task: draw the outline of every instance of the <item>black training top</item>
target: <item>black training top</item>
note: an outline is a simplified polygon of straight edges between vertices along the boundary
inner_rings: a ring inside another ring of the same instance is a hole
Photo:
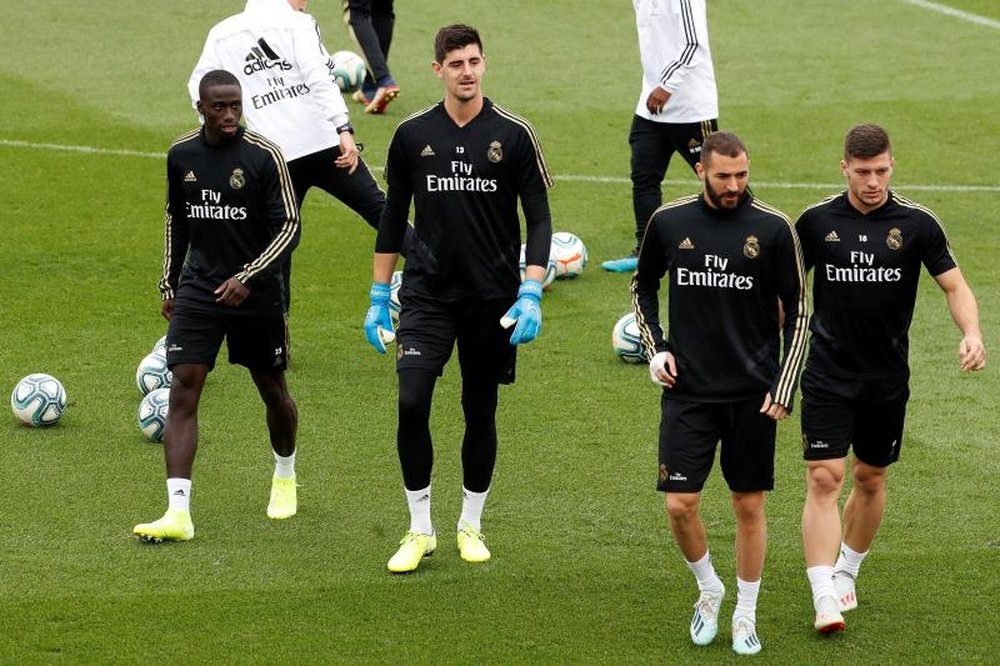
[[[398,126],[389,147],[385,172],[388,190],[376,240],[376,253],[395,253],[401,250],[411,199],[414,205],[414,239],[407,249],[403,278],[406,287],[444,300],[510,298],[521,284],[518,267],[521,240],[518,198],[524,211],[527,236],[526,258],[529,265],[547,266],[551,240],[551,220],[546,189],[553,184],[533,128],[528,122],[485,99],[480,114],[460,128],[447,113],[442,102],[409,116]]]
[[[642,243],[631,290],[642,342],[649,356],[666,350],[674,354],[677,364],[677,384],[666,393],[673,398],[702,402],[726,402],[760,397],[769,390],[773,401],[790,409],[806,345],[807,329],[805,271],[797,238],[789,220],[780,212],[759,201],[748,191],[735,210],[710,208],[700,193],[661,206],[652,216]],[[660,279],[669,273],[669,323],[666,340],[660,322],[658,296]],[[779,320],[779,300],[785,315],[783,333]],[[783,339],[783,357],[779,362]]]
[[[283,280],[280,268],[296,245],[299,220],[295,196],[285,162],[278,147],[260,135],[240,128],[235,138],[218,145],[206,143],[203,129],[193,131],[177,139],[170,148],[167,158],[167,192],[163,276],[158,285],[163,299],[177,298],[200,307],[221,308],[241,314],[269,314],[283,312]],[[237,309],[217,304],[214,290],[234,275],[250,289],[250,295]]]
[[[834,376],[850,378],[908,377],[908,332],[914,309],[921,262],[934,277],[958,266],[941,224],[931,211],[890,191],[885,204],[865,215],[852,206],[845,191],[824,200],[805,210],[796,223],[808,269],[815,267],[813,278],[814,312],[810,328],[812,333],[807,368]]]

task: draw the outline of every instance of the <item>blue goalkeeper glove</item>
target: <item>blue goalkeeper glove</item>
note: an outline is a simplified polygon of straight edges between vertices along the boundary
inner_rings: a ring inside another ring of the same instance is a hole
[[[395,336],[389,309],[391,286],[385,283],[373,282],[370,292],[371,305],[366,314],[364,326],[366,340],[380,353],[385,354],[387,344],[395,340]]]
[[[517,322],[509,341],[513,345],[530,342],[535,339],[540,332],[542,324],[540,305],[543,287],[540,281],[529,279],[523,282],[518,291],[518,297],[515,303],[500,319],[500,323],[503,328],[509,328]]]

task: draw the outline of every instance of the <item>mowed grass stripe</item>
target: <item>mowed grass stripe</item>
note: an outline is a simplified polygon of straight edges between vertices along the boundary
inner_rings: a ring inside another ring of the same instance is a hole
[[[74,152],[90,154],[165,159],[165,153],[150,152],[127,149],[117,149],[88,146],[41,143],[7,139],[0,139],[0,146],[16,147],[29,149]],[[930,184],[896,184],[899,188],[916,191],[943,192],[986,192],[991,193],[1000,192],[1000,185]],[[843,183],[772,182],[754,180],[753,186],[764,189],[807,189],[826,190],[843,188]],[[632,181],[627,177],[572,174],[554,175],[556,181],[610,184],[628,184]],[[689,179],[668,179],[663,180],[666,185],[691,185],[693,181]],[[369,164],[369,168],[379,172],[383,171],[383,167]]]

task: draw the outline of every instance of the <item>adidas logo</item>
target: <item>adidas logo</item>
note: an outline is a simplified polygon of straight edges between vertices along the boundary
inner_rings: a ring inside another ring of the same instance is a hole
[[[186,492],[182,489],[178,489],[174,491],[173,495],[178,496],[184,496]]]
[[[678,249],[694,249],[695,246],[689,237],[685,237],[678,245]]]
[[[435,156],[436,154],[429,144],[421,151],[420,156],[422,157]]]
[[[184,178],[184,182],[197,182],[197,179],[193,171],[189,171],[185,176]]]
[[[825,238],[825,242],[839,242],[840,239],[836,231],[831,231]]]
[[[243,71],[248,77],[258,72],[265,72],[268,70],[276,68],[282,71],[287,71],[292,69],[293,65],[274,51],[265,40],[262,38],[257,41],[257,45],[252,47],[250,51],[245,57],[246,66],[244,67]]]

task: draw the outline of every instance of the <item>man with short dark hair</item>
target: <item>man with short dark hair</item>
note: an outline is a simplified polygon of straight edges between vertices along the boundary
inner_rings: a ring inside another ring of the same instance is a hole
[[[162,519],[134,526],[133,533],[145,541],[190,540],[195,535],[190,513],[191,476],[198,440],[197,409],[207,375],[211,371],[224,338],[228,344],[229,362],[247,367],[265,405],[275,467],[267,516],[278,519],[291,517],[297,510],[294,464],[298,412],[285,382],[286,354],[284,336],[282,267],[297,243],[299,221],[296,200],[284,158],[276,145],[240,125],[243,95],[238,80],[228,71],[212,70],[201,78],[197,108],[204,118],[204,126],[177,139],[168,151],[166,224],[163,275],[159,283],[163,316],[170,321],[166,339],[167,364],[172,373],[164,446],[167,474],[168,508]]]
[[[665,506],[673,536],[697,581],[700,594],[688,632],[695,645],[707,645],[715,638],[725,588],[711,561],[705,528],[700,517],[701,494],[721,440],[720,466],[730,490],[736,521],[737,599],[732,622],[732,649],[741,654],[755,654],[762,648],[756,630],[756,607],[766,551],[765,493],[773,489],[776,424],[790,413],[799,369],[805,351],[807,315],[803,264],[794,229],[785,215],[756,199],[748,189],[749,159],[742,141],[730,132],[717,132],[706,137],[696,169],[704,191],[664,205],[653,214],[642,244],[631,289],[642,343],[648,354],[651,380],[662,387],[658,490],[665,492]],[[661,326],[658,297],[661,278],[669,273],[669,328]]]
[[[860,124],[847,132],[841,170],[847,181],[847,189],[804,210],[796,224],[807,268],[815,268],[813,279],[814,308],[809,352],[802,378],[802,437],[807,468],[807,495],[801,519],[807,573],[813,593],[816,630],[826,635],[846,628],[842,613],[858,607],[855,581],[884,515],[888,467],[899,459],[909,392],[908,336],[922,263],[945,293],[950,313],[963,335],[957,350],[962,371],[982,370],[986,359],[976,301],[958,266],[940,222],[930,210],[889,190],[889,182],[895,165],[888,133],[878,125]],[[838,504],[844,480],[847,453],[853,449],[853,485],[843,510],[843,534]]]
[[[365,320],[365,337],[381,354],[394,337],[399,381],[397,446],[410,514],[410,527],[387,567],[394,573],[412,572],[437,546],[430,510],[433,451],[429,423],[434,386],[457,343],[462,379],[462,405],[466,428],[462,444],[463,500],[456,538],[461,557],[467,562],[485,562],[491,556],[482,536],[480,518],[490,486],[497,453],[496,411],[499,385],[515,381],[516,346],[534,340],[541,328],[542,281],[550,252],[551,222],[546,189],[553,184],[532,125],[484,97],[481,84],[487,64],[478,32],[467,25],[443,27],[436,36],[433,70],[445,87],[445,100],[409,117],[399,125],[390,144],[386,166],[388,194],[376,241],[370,307]],[[403,242],[411,200],[414,208],[414,233],[403,270],[398,332],[394,335],[389,313],[390,279]],[[527,278],[521,283],[518,267],[521,238],[518,202],[525,213]]]

